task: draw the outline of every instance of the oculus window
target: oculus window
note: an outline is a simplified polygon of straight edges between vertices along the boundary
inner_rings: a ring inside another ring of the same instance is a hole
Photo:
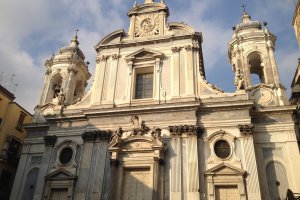
[[[70,147],[66,147],[61,151],[60,155],[59,160],[62,165],[65,165],[69,164],[73,156],[73,151]]]
[[[215,143],[214,148],[214,149],[216,156],[222,159],[225,159],[229,157],[231,152],[230,146],[228,142],[224,140],[219,140]]]

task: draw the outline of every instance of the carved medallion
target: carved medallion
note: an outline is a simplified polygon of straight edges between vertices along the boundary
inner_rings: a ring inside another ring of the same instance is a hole
[[[159,16],[157,15],[151,14],[153,15],[147,15],[141,16],[136,18],[135,25],[135,37],[141,37],[146,36],[159,35]]]

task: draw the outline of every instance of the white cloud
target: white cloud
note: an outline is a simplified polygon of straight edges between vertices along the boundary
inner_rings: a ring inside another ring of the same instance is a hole
[[[0,7],[0,72],[4,72],[8,74],[16,73],[16,81],[19,85],[15,94],[19,103],[32,112],[34,107],[37,103],[42,87],[44,74],[44,61],[51,56],[52,52],[57,52],[59,48],[68,44],[74,33],[74,29],[80,29],[79,34],[80,47],[86,56],[86,61],[90,62],[90,71],[93,72],[95,67],[95,52],[94,47],[100,39],[110,32],[122,28],[127,30],[128,22],[129,21],[126,15],[134,1],[113,0],[109,1],[101,0],[56,0],[52,1],[44,0],[28,0],[24,1],[14,0],[4,0]],[[225,2],[221,0],[185,0],[185,8],[179,7],[170,10],[171,14],[170,21],[184,21],[202,33],[204,38],[203,49],[205,65],[206,70],[215,70],[221,66],[216,66],[217,63],[224,63],[231,70],[227,61],[227,44],[231,37],[232,32],[230,28],[224,25],[225,19],[220,19],[216,8]],[[286,16],[291,9],[289,4],[292,0],[288,3],[281,0],[264,0],[252,2],[253,10],[252,14],[257,19],[266,20],[270,22],[271,29],[280,32],[285,31],[281,26],[284,21],[279,17]],[[289,87],[288,80],[291,80],[297,58],[298,53],[293,53],[295,49],[280,49],[278,53],[278,57],[280,61],[278,64],[282,79],[287,88]],[[167,3],[172,5],[176,3],[183,5],[181,1],[176,2],[167,1]],[[285,66],[290,67],[287,76],[287,71],[280,67]],[[261,9],[261,6],[268,3],[268,9]],[[214,15],[205,16],[210,11],[216,12]],[[286,22],[283,26],[286,27],[292,26]],[[140,4],[144,0],[139,0]],[[239,18],[235,20],[238,22]]]

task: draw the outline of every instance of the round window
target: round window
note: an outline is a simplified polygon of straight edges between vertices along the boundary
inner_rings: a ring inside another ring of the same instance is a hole
[[[224,140],[220,140],[216,142],[214,146],[214,150],[216,155],[217,156],[222,159],[225,159],[229,157],[230,155],[231,149],[230,151],[230,146],[228,142]]]
[[[73,155],[73,151],[70,147],[66,147],[61,151],[60,155],[59,160],[61,164],[66,165],[71,161]]]

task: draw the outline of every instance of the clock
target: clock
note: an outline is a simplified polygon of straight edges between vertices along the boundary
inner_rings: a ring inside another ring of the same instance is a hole
[[[150,15],[144,15],[140,16],[135,19],[135,28],[134,32],[135,37],[141,37],[148,36],[159,35],[159,15],[152,14]]]
[[[271,101],[272,97],[272,92],[270,90],[262,88],[261,88],[257,90],[256,90],[253,95],[255,99],[255,101],[257,104],[261,104],[262,105],[266,104]]]

